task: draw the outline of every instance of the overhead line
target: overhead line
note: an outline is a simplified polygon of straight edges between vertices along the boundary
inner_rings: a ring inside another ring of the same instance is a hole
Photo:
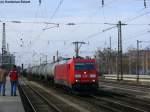
[[[54,12],[50,18],[50,20],[52,20],[58,11],[64,0],[61,0],[56,8]],[[44,22],[33,22],[36,23],[43,23],[47,25],[49,24],[53,24],[58,25],[58,23]],[[40,38],[41,36],[44,32],[43,31],[45,30],[42,30],[42,33],[41,31],[37,38]],[[37,40],[39,39],[35,39],[34,44],[36,40]],[[27,22],[25,23],[29,23],[31,22]],[[33,44],[32,45],[33,47]],[[30,46],[31,48],[31,45]]]
[[[104,30],[101,31],[103,32],[99,32],[95,34],[93,34],[91,35],[86,38],[87,39],[94,37],[100,34],[106,32],[104,31],[109,30],[113,28],[117,27],[117,24],[116,26],[110,27]],[[130,19],[130,21],[129,20],[125,21],[125,23],[130,22],[134,20],[139,18],[150,13],[150,11],[149,11],[147,12],[146,12],[135,17]],[[150,24],[127,24],[130,25],[150,25]]]
[[[134,21],[135,20],[139,18],[144,16],[145,15],[150,14],[150,11],[143,13],[139,15],[129,19],[126,21],[125,22],[125,23]]]
[[[50,19],[51,21],[53,19],[60,8],[64,1],[65,0],[60,0],[59,4],[58,5],[51,16]],[[43,29],[49,29],[51,28],[47,28],[47,26]],[[47,23],[47,25],[48,25],[48,24]],[[58,24],[57,23],[57,25],[58,25]]]
[[[99,35],[105,32],[101,31],[99,31],[99,32],[91,34],[91,35],[88,36],[83,40],[88,39],[89,39]]]
[[[104,25],[107,23],[95,22],[75,22],[71,23],[73,22],[65,23],[54,22],[44,21],[36,21],[38,22],[32,21],[0,21],[0,22],[4,23],[2,22],[6,23],[10,23],[19,24],[23,23],[28,24],[42,24],[51,25],[49,24],[55,25],[59,25],[57,24],[62,25],[71,25],[69,26],[80,25],[78,24],[83,25],[81,24],[85,25],[89,25],[87,24],[92,25]],[[145,24],[147,23],[143,24],[145,23],[141,24],[127,24],[130,25],[150,25],[150,23]],[[109,24],[112,25],[117,25],[115,24]]]
[[[92,34],[86,37],[85,39],[89,39],[96,36],[102,34],[100,33],[105,33],[103,32],[99,32]],[[115,0],[111,0],[110,2],[105,4],[99,8],[99,11],[102,7],[103,8],[113,3],[114,3],[114,1]],[[105,23],[88,23],[82,22],[84,23],[77,23],[77,25],[80,24],[99,24],[103,25]],[[93,17],[95,14],[96,13],[92,14],[93,15],[89,17]],[[117,0],[115,1],[116,4],[116,2],[117,1],[119,0]]]
[[[148,35],[148,32],[144,32],[146,33],[143,33],[139,35],[133,36],[127,39],[124,39],[124,43],[127,43],[129,39],[131,39],[143,36]]]
[[[148,35],[148,32],[143,32],[145,33],[141,33],[136,35],[131,35],[127,36],[130,37],[125,39],[124,40],[123,44],[124,43],[130,42],[127,40],[131,39],[143,36]],[[112,44],[118,43],[117,42],[117,41],[113,41]],[[140,32],[139,30],[138,32]],[[143,31],[143,30],[142,29],[142,31]]]
[[[62,4],[63,4],[64,0],[60,0],[60,1],[58,5],[53,13],[50,18],[52,20],[58,11]]]

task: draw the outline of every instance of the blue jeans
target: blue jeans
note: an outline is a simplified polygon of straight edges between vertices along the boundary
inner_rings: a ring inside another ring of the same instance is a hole
[[[11,81],[11,96],[16,96],[16,92],[17,86],[18,81]]]
[[[2,91],[2,93],[3,97],[5,94],[5,82],[0,82],[0,96]]]

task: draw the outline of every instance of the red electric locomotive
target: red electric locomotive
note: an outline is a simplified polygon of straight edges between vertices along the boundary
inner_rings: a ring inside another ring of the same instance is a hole
[[[77,58],[73,58],[55,65],[54,72],[54,80],[56,84],[64,85],[71,88],[71,89],[76,91],[97,90],[98,88],[98,76],[96,66],[95,59],[89,59]]]

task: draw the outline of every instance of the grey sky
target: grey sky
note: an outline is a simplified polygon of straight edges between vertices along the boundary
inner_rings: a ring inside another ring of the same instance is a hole
[[[48,55],[48,61],[52,60],[52,56],[56,54],[56,50],[59,50],[61,56],[74,56],[74,47],[71,43],[72,41],[81,40],[91,43],[84,46],[81,50],[81,55],[85,56],[88,55],[92,56],[95,50],[100,47],[101,48],[108,47],[109,43],[108,41],[110,36],[112,36],[113,49],[117,48],[117,29],[115,28],[104,33],[97,35],[91,36],[105,29],[113,26],[102,24],[105,23],[117,23],[120,19],[123,23],[127,21],[128,26],[123,26],[123,47],[124,51],[130,46],[136,47],[136,41],[137,39],[146,41],[150,41],[149,37],[150,35],[147,31],[150,30],[150,13],[144,15],[136,19],[132,20],[135,17],[150,11],[150,1],[147,0],[147,8],[144,9],[143,0],[105,0],[105,6],[101,8],[101,0],[64,0],[64,1],[55,15],[51,18],[54,12],[60,1],[61,0],[42,0],[42,3],[39,7],[38,0],[31,0],[31,4],[0,4],[0,20],[6,23],[6,31],[7,41],[10,45],[10,52],[16,52],[15,54],[17,57],[17,63],[34,64],[38,64],[41,56],[44,62],[45,56],[41,54]],[[44,31],[41,29],[52,27],[56,25],[47,25],[41,22],[49,22],[60,23],[60,26]],[[8,21],[24,21],[19,24],[15,23],[5,22]],[[77,23],[73,26],[64,25],[71,22]],[[147,43],[142,43],[143,48],[150,45]],[[99,23],[97,24],[82,24],[84,23]],[[32,23],[37,21],[42,23]],[[30,21],[31,23],[25,23]],[[0,28],[2,28],[2,23]],[[136,25],[141,24],[143,25]]]

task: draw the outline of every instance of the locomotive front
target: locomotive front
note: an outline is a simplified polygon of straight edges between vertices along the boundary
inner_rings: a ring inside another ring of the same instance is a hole
[[[74,83],[72,87],[76,90],[85,90],[83,91],[88,90],[88,91],[91,90],[97,90],[98,88],[98,76],[97,72],[95,59],[74,59],[72,64],[75,66],[73,66],[74,68],[74,78],[73,78],[74,80],[73,81]]]

